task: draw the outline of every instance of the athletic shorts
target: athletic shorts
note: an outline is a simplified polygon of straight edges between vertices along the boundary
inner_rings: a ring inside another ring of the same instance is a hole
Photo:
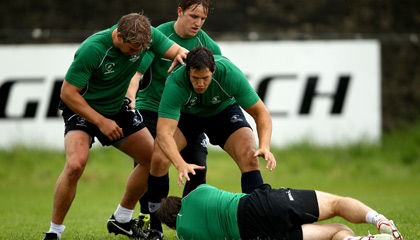
[[[208,152],[207,149],[206,136],[202,133],[193,134],[186,136],[187,146],[181,151],[181,155],[186,162],[196,164],[200,166],[206,166],[206,157]],[[148,129],[154,138],[156,137],[156,130],[158,115],[158,113],[153,111],[138,109],[143,117],[143,121],[145,125]]]
[[[113,115],[103,115],[107,118],[114,120],[117,124],[123,131],[124,137],[118,140],[114,141],[109,140],[107,136],[102,133],[97,126],[89,122],[85,119],[72,111],[69,107],[64,104],[60,104],[60,108],[63,110],[62,115],[64,120],[65,126],[65,131],[64,135],[71,131],[78,130],[86,132],[90,137],[91,141],[90,146],[94,143],[95,136],[100,142],[103,146],[114,145],[119,147],[120,143],[127,137],[132,134],[144,128],[143,118],[139,112],[129,107],[130,100],[126,98],[120,110],[117,114]]]
[[[237,213],[239,231],[242,239],[267,239],[290,240],[302,240],[303,238],[301,225],[316,222],[319,216],[318,201],[314,190],[298,190],[287,188],[275,189],[271,189],[270,185],[264,184],[257,188],[252,193],[241,198],[238,207],[238,215]]]
[[[205,133],[208,137],[210,141],[213,145],[218,145],[223,148],[229,136],[237,130],[243,127],[247,127],[251,128],[238,104],[234,104],[229,106],[223,110],[219,113],[213,116],[204,118],[195,116],[190,114],[181,114],[180,120],[178,126],[181,131],[186,137],[192,135],[192,134]]]

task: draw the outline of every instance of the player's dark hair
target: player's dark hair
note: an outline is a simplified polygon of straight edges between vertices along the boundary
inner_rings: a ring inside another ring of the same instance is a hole
[[[142,49],[146,49],[151,41],[151,34],[152,36],[151,29],[150,20],[145,16],[140,13],[131,13],[126,15],[122,16],[118,22],[118,31],[121,35],[124,42],[135,44],[141,46]]]
[[[191,7],[192,6],[194,6],[194,8],[199,5],[202,5],[205,12],[207,14],[210,7],[210,0],[179,0],[178,2],[178,6],[184,11]]]
[[[176,219],[179,212],[181,208],[181,197],[170,196],[169,197],[162,199],[160,207],[156,212],[155,216],[163,223],[167,225],[167,226],[171,228],[175,228],[176,226]]]
[[[212,72],[215,70],[215,63],[214,58],[212,53],[208,48],[200,46],[194,48],[188,53],[185,63],[186,61],[186,69],[189,74],[191,68],[198,69],[196,70],[201,70],[207,68]]]

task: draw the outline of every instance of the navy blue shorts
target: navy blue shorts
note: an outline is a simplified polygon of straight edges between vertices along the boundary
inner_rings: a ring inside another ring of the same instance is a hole
[[[124,99],[124,103],[121,108],[121,109],[117,114],[109,116],[103,115],[107,118],[114,120],[123,131],[124,137],[121,139],[114,141],[109,140],[107,136],[102,133],[97,126],[89,122],[85,119],[72,111],[69,107],[64,104],[60,104],[60,109],[63,109],[62,115],[64,120],[65,126],[65,131],[64,135],[71,131],[76,130],[84,131],[90,136],[91,140],[90,147],[94,142],[95,137],[100,141],[103,146],[113,145],[118,144],[121,140],[138,131],[144,128],[143,117],[138,111],[133,109],[129,107],[130,99]]]
[[[206,141],[206,136],[202,133],[198,133],[196,134],[191,134],[186,136],[187,146],[180,152],[185,161],[188,163],[196,164],[200,166],[206,166],[206,158],[208,153]],[[158,113],[153,111],[147,110],[143,110],[139,110],[143,117],[144,123],[154,138],[156,137],[156,130],[158,115]]]
[[[298,190],[287,188],[275,189],[271,189],[270,185],[264,184],[259,187],[249,194],[241,198],[238,207],[238,215],[237,213],[239,231],[242,239],[268,239],[291,240],[302,240],[303,238],[301,225],[316,222],[319,217],[319,211],[317,198],[314,190]]]
[[[229,136],[237,130],[243,127],[247,127],[251,128],[238,104],[234,104],[229,106],[225,109],[219,113],[213,116],[204,118],[195,116],[190,114],[181,114],[180,120],[178,124],[179,128],[186,138],[191,135],[201,133],[205,133],[208,137],[210,141],[213,145],[218,145],[223,148]]]

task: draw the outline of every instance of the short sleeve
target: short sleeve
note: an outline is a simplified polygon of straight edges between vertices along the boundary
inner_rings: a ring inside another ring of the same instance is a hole
[[[66,81],[79,88],[84,88],[87,84],[92,74],[96,68],[99,64],[100,58],[98,52],[99,52],[94,46],[90,46],[90,44],[86,44],[88,45],[83,45],[77,50],[75,54],[74,59],[67,72],[65,77]]]

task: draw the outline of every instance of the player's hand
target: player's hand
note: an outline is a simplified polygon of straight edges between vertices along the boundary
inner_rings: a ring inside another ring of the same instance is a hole
[[[105,118],[100,124],[98,127],[103,134],[108,137],[109,140],[114,141],[115,141],[123,137],[123,132],[121,128],[116,124],[116,122],[110,119]]]
[[[197,173],[195,173],[195,169],[198,170],[204,170],[205,168],[205,166],[199,166],[195,164],[191,164],[185,163],[178,168],[178,186],[185,184],[184,178],[188,181],[190,181],[189,175],[188,174],[190,173],[194,175]]]
[[[169,69],[168,68],[168,73],[172,71],[175,66],[179,63],[179,64],[184,65],[184,61],[182,60],[186,59],[187,55],[189,51],[186,49],[181,47],[174,59]]]
[[[254,157],[263,157],[267,162],[265,167],[271,171],[276,168],[276,161],[274,155],[267,149],[262,149],[260,148],[255,152]]]

